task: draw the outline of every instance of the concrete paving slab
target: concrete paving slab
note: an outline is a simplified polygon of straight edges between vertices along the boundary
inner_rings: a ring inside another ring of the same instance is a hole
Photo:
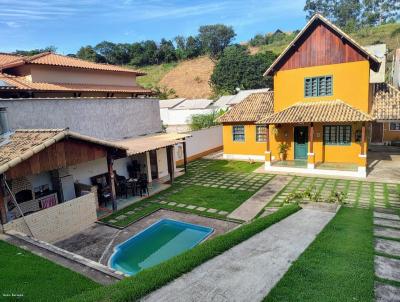
[[[400,228],[400,221],[385,219],[378,218],[374,218],[374,224],[377,225],[391,227],[396,228]]]
[[[375,275],[383,279],[391,280],[400,282],[400,260],[396,259],[389,258],[381,256],[375,256]]]
[[[399,220],[400,222],[400,217],[398,215],[394,214],[385,213],[374,211],[374,217],[379,218],[394,220]]]
[[[203,264],[186,274],[142,299],[148,302],[157,301],[171,302],[222,301],[261,301],[276,284],[289,268],[292,262],[297,259],[300,255],[309,245],[328,222],[334,217],[333,213],[322,212],[303,209],[218,256]]]
[[[196,209],[197,211],[201,211],[202,212],[206,210],[206,208],[204,207],[197,207]]]
[[[273,179],[265,185],[256,193],[230,214],[229,213],[228,218],[244,220],[245,221],[249,221],[255,217],[276,195],[278,193],[288,184],[292,177],[288,176],[278,175]]]
[[[384,227],[375,226],[374,229],[374,236],[385,237],[397,239],[400,239],[400,230]]]
[[[375,251],[378,252],[383,253],[394,256],[399,256],[400,258],[400,242],[398,241],[376,238],[375,241]]]
[[[400,302],[400,288],[398,287],[393,286],[376,282],[375,285],[375,301],[378,302]]]

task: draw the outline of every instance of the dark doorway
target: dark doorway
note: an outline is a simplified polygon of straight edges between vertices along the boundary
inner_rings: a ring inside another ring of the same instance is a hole
[[[149,150],[150,159],[151,175],[152,179],[157,179],[158,177],[158,171],[157,158],[157,154],[156,150],[151,150],[150,152]]]

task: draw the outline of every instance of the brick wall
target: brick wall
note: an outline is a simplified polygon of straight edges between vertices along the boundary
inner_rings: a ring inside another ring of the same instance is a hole
[[[25,218],[31,229],[33,234],[37,239],[52,243],[53,242],[66,238],[88,227],[97,220],[96,209],[96,201],[94,193],[88,194],[58,205],[26,216]],[[23,219],[24,218],[19,218],[3,225],[4,232],[11,230],[15,230],[26,234],[31,235]]]

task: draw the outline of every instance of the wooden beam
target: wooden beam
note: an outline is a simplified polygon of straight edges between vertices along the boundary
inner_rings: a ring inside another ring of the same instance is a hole
[[[107,152],[107,160],[108,174],[109,182],[111,190],[111,196],[113,212],[117,210],[116,194],[115,183],[115,178],[113,166],[113,160],[112,156],[110,152]]]
[[[186,141],[183,141],[183,149],[184,165],[184,170],[186,174],[187,171],[187,154]]]
[[[361,155],[364,155],[365,154],[364,150],[365,146],[366,134],[366,129],[365,122],[362,123],[361,140]]]
[[[4,191],[5,193],[3,182],[5,181],[4,178],[4,174],[0,175],[0,220],[2,224],[6,224],[7,222],[6,207],[4,197]]]

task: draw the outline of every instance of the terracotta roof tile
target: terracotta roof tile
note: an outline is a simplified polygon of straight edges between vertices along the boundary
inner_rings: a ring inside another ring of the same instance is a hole
[[[5,62],[0,61],[0,69],[4,69],[26,64],[36,64],[57,66],[79,68],[105,71],[124,72],[133,73],[137,75],[145,75],[145,73],[131,69],[118,66],[114,65],[96,63],[75,58],[52,53],[50,52],[46,52],[37,55],[21,57],[17,56],[12,60],[8,59],[4,55],[3,61]]]
[[[259,120],[257,123],[264,124],[298,123],[317,122],[346,122],[369,121],[373,120],[373,118],[367,114],[351,106],[340,100],[335,100],[331,101],[301,102],[293,105],[279,112]]]
[[[375,92],[373,102],[372,111],[371,113],[374,118],[378,120],[400,120],[400,91],[394,87],[386,83],[375,84]]]
[[[16,131],[8,137],[0,139],[0,173],[3,173],[13,167],[37,153],[66,137],[70,137],[90,142],[108,147],[118,148],[126,151],[126,148],[118,144],[102,140],[72,132],[67,129],[21,129]]]
[[[10,87],[5,87],[0,89],[13,89],[22,90],[45,91],[68,91],[91,92],[104,92],[137,93],[150,94],[153,92],[140,86],[129,86],[107,85],[83,84],[76,84],[54,83],[33,83],[28,81],[23,77],[15,77],[0,73],[0,80],[4,81],[10,85]]]
[[[241,102],[232,107],[230,110],[218,118],[217,121],[221,123],[234,122],[255,122],[264,117],[273,114],[274,100],[274,95],[272,90],[267,92],[259,93],[255,93],[250,95]]]
[[[21,59],[21,56],[9,54],[4,53],[0,53],[0,66],[7,64],[9,64],[11,62]]]

